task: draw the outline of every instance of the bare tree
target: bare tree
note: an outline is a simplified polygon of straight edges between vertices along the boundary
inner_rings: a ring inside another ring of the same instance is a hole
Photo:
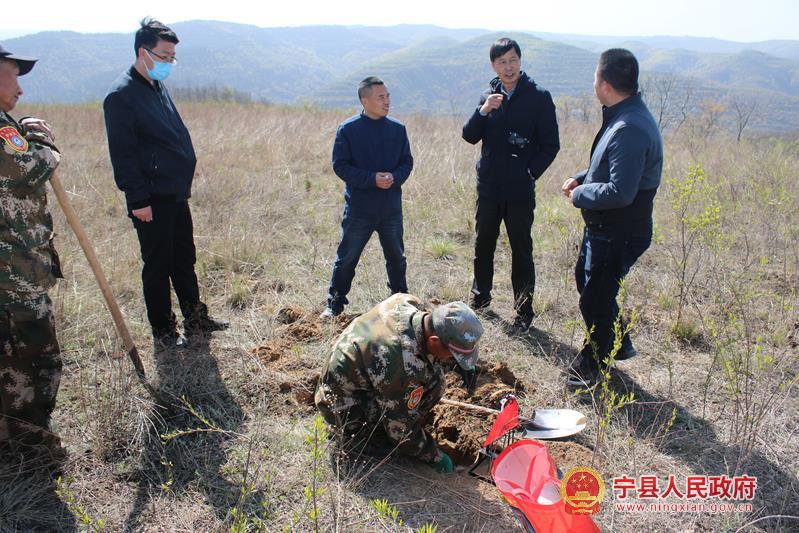
[[[694,89],[694,81],[689,78],[683,78],[671,72],[671,74],[654,74],[646,77],[641,86],[641,92],[656,120],[661,134],[671,127],[675,131],[679,130],[688,118],[692,109]]]
[[[669,75],[651,75],[647,77],[642,85],[641,90],[643,96],[647,103],[650,110],[656,119],[658,127],[662,133],[669,124],[672,115],[671,108],[673,104],[672,100],[674,97],[675,88],[677,84],[677,77],[674,73]]]
[[[575,106],[578,110],[579,116],[584,123],[590,123],[596,110],[599,106],[598,102],[593,94],[584,94],[575,99]]]
[[[743,131],[749,123],[757,107],[757,101],[753,98],[748,98],[738,95],[733,95],[731,99],[731,103],[730,105],[735,117],[736,123],[737,142],[740,143]]]
[[[713,133],[717,130],[721,122],[721,119],[726,109],[725,105],[721,102],[707,98],[700,103],[700,120],[699,124],[701,136],[706,140],[711,137]]]
[[[688,119],[693,109],[694,105],[693,101],[696,87],[694,79],[686,79],[681,87],[682,91],[682,94],[678,101],[676,125],[674,131],[679,131]]]

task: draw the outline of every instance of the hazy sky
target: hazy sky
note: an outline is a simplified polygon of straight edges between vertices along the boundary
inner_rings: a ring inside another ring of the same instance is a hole
[[[689,35],[741,41],[754,41],[772,39],[799,39],[799,2],[795,0],[588,0],[499,0],[495,1],[409,0],[384,1],[350,0],[248,0],[173,0],[120,2],[93,0],[30,0],[22,3],[3,2],[4,13],[0,19],[0,38],[46,30],[69,30],[83,32],[130,32],[135,30],[137,20],[148,14],[168,23],[196,19],[220,20],[252,24],[263,27],[320,24],[352,25],[391,25],[403,23],[432,24],[453,28],[484,28],[492,30],[515,30],[602,35],[646,36],[651,35]]]

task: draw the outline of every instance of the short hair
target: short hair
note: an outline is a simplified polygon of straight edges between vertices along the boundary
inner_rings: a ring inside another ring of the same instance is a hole
[[[367,90],[371,90],[372,87],[376,85],[384,85],[384,81],[379,78],[374,76],[369,76],[361,81],[358,88],[358,96],[359,100],[365,96]]]
[[[520,59],[522,57],[521,50],[518,44],[515,40],[508,38],[500,38],[491,45],[489,53],[491,62],[507,53],[511,50],[514,50]]]
[[[610,84],[617,92],[628,95],[633,95],[638,93],[638,88],[639,64],[633,53],[626,49],[618,48],[612,48],[601,53],[598,63],[598,70],[600,79]]]
[[[150,48],[157,46],[158,41],[161,40],[173,43],[178,44],[179,40],[173,30],[159,21],[149,17],[145,17],[140,22],[140,29],[135,33],[134,46],[134,53],[138,55],[139,47]]]

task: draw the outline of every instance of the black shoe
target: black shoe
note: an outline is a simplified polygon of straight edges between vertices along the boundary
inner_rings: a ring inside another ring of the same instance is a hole
[[[161,334],[154,333],[154,338],[153,342],[154,348],[154,352],[173,351],[171,350],[187,348],[188,344],[187,338],[175,331]]]
[[[567,378],[567,385],[574,387],[580,387],[589,388],[595,385],[599,380],[599,371],[595,364],[589,363],[587,359],[581,357],[579,364],[570,366]]]
[[[475,298],[470,299],[470,306],[478,316],[489,319],[498,319],[499,316],[490,306],[491,299]]]
[[[469,304],[472,309],[476,312],[485,311],[489,309],[491,301],[491,297],[479,296],[473,295],[471,299]]]
[[[630,359],[638,355],[638,353],[634,346],[630,343],[627,347],[623,345],[615,357],[615,361],[622,361]]]
[[[230,325],[229,321],[215,319],[209,316],[206,304],[198,304],[191,316],[184,320],[184,333],[188,336],[207,334],[228,329]]]
[[[524,335],[529,331],[532,324],[533,317],[529,317],[521,315],[517,315],[515,319],[513,324],[509,327],[509,334],[514,335]]]

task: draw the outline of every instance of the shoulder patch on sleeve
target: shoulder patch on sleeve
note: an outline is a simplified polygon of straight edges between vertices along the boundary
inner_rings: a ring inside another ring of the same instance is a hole
[[[26,152],[28,149],[28,141],[19,133],[17,129],[12,126],[7,126],[0,128],[0,136],[5,142],[12,149],[18,152]]]
[[[421,402],[424,392],[424,386],[418,386],[410,392],[407,404],[408,409],[412,410],[417,408]]]

